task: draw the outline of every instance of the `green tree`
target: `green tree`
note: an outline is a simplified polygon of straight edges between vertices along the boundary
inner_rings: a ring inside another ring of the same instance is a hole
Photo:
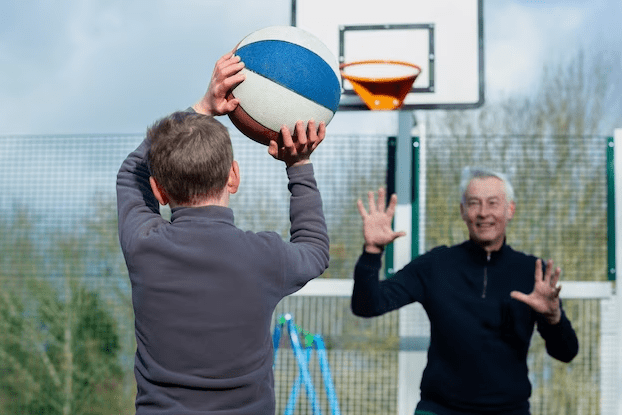
[[[110,300],[89,286],[86,276],[88,269],[83,240],[77,232],[57,233],[51,244],[42,243],[38,235],[41,231],[40,223],[24,209],[16,209],[13,217],[5,216],[0,221],[0,247],[10,255],[3,255],[0,273],[0,369],[0,409],[1,413],[74,414],[94,414],[127,413],[129,406],[123,398],[124,376],[120,358],[121,347],[117,321],[111,314]]]

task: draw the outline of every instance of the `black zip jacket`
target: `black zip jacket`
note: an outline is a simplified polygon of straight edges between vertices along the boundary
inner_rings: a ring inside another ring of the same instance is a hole
[[[440,246],[415,259],[390,278],[380,281],[378,276],[381,265],[381,254],[362,253],[355,268],[351,308],[355,315],[369,317],[380,315],[416,301],[423,305],[431,324],[431,337],[427,364],[421,381],[421,399],[458,411],[484,413],[515,411],[524,408],[528,414],[531,386],[528,378],[527,355],[534,324],[545,341],[547,352],[554,358],[568,363],[578,354],[578,339],[563,310],[561,320],[557,325],[549,325],[543,316],[532,310],[529,306],[510,297],[510,292],[516,290],[528,294],[533,290],[536,257],[521,253],[504,244],[500,250],[487,255],[486,251],[471,241],[450,247]]]

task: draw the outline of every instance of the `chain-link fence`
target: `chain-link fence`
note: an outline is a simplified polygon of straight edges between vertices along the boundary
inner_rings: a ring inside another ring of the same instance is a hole
[[[133,377],[134,336],[129,282],[117,240],[115,192],[116,173],[125,156],[141,142],[142,136],[37,136],[0,137],[0,374],[0,413],[89,414],[132,413],[135,388]],[[607,210],[606,141],[603,137],[439,137],[427,137],[425,234],[426,247],[461,242],[467,235],[459,214],[458,178],[463,165],[484,164],[507,172],[516,187],[517,212],[508,232],[508,242],[516,249],[553,259],[562,266],[564,280],[605,280],[607,275]],[[375,319],[358,319],[349,311],[349,298],[291,296],[281,301],[274,315],[291,312],[300,328],[323,335],[342,414],[397,414],[399,334],[399,315],[396,311]],[[350,279],[364,240],[355,201],[386,183],[388,138],[379,136],[328,136],[313,157],[331,239],[331,263],[323,278]],[[581,348],[579,356],[569,365],[558,364],[547,357],[541,339],[535,334],[529,360],[534,391],[532,401],[533,414],[576,413],[599,414],[600,306],[598,300],[569,300],[563,305],[577,330]],[[265,148],[241,136],[233,135],[234,151],[241,168],[241,187],[231,201],[238,227],[250,230],[274,230],[288,237],[288,195],[283,164],[270,158]],[[281,414],[298,371],[286,344],[275,364],[277,406]],[[321,377],[314,361],[310,361],[317,389],[321,391]],[[311,413],[302,392],[296,413]],[[322,397],[323,412],[328,413],[326,398]]]

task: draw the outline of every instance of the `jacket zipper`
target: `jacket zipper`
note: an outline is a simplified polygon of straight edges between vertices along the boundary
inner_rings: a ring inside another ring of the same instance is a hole
[[[491,257],[490,253],[487,253],[487,263],[484,269],[483,288],[482,297],[483,299],[486,298],[487,285],[488,281],[487,272],[488,264],[490,261]]]

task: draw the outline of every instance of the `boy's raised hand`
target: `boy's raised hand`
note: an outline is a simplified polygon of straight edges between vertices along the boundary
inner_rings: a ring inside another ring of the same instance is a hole
[[[282,126],[280,136],[282,143],[277,142],[277,140],[271,140],[268,147],[268,153],[276,159],[284,161],[288,167],[310,163],[310,156],[325,137],[326,127],[324,122],[321,122],[317,128],[315,121],[310,120],[305,128],[304,121],[298,121],[295,126],[295,130],[293,135],[286,126]]]
[[[244,68],[244,64],[239,57],[230,52],[219,59],[215,65],[208,89],[203,98],[192,107],[198,113],[209,115],[224,115],[234,110],[239,103],[238,99],[233,98],[228,94],[231,90],[245,79],[245,75],[240,71]]]

